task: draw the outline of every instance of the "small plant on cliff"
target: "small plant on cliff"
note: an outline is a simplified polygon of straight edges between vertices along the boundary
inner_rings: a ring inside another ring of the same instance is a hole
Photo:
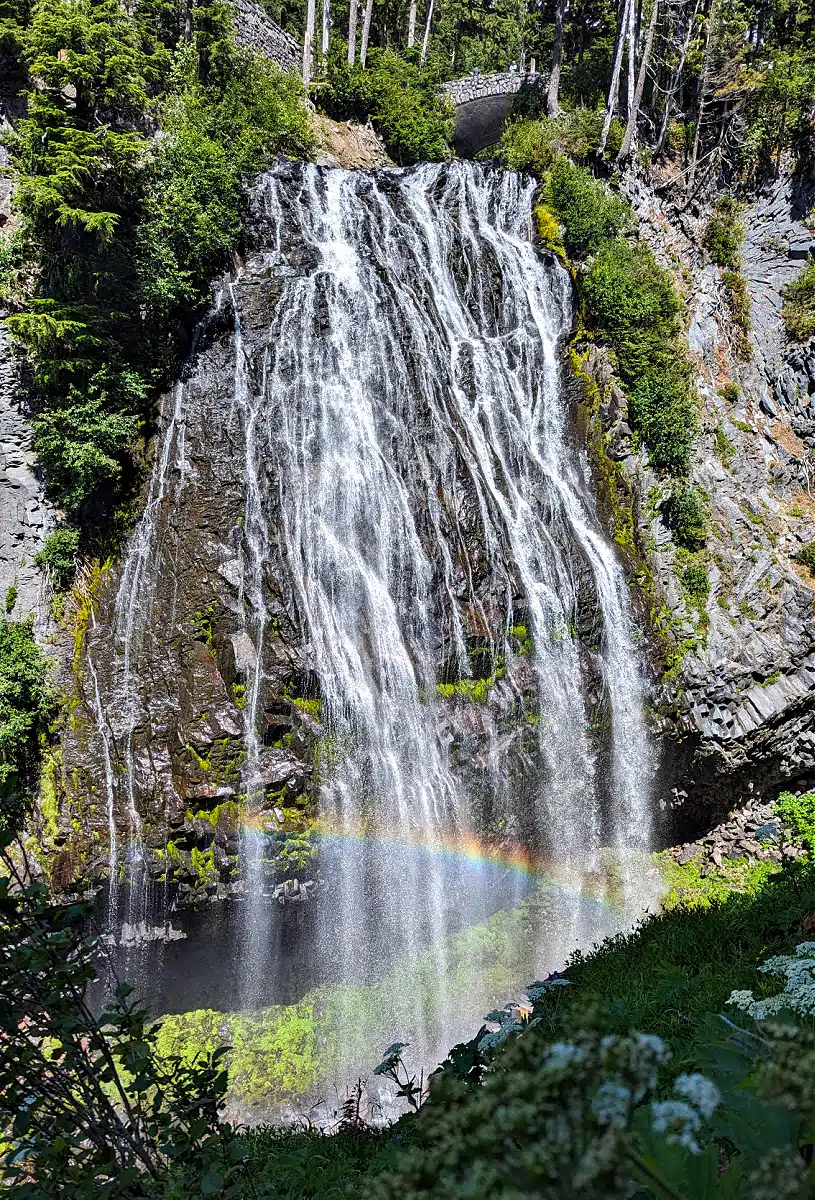
[[[47,661],[35,639],[32,618],[20,621],[1,618],[0,623],[0,831],[19,828],[25,814],[25,797],[34,785],[41,750],[55,706],[54,694],[47,680]]]
[[[705,547],[707,536],[707,505],[703,495],[699,488],[683,482],[679,482],[673,485],[671,492],[663,507],[663,516],[665,523],[672,533],[677,546],[689,552],[697,552]]]
[[[71,585],[75,574],[79,542],[79,531],[69,526],[64,525],[52,530],[47,536],[41,550],[35,557],[35,564],[45,571],[54,590],[58,593],[65,592]]]
[[[615,351],[619,372],[629,394],[629,413],[633,429],[647,446],[653,467],[661,472],[682,476],[688,472],[697,419],[691,367],[683,343],[680,319],[681,303],[669,273],[658,265],[647,245],[616,237],[601,244],[582,283],[588,319]]]
[[[741,247],[745,234],[744,226],[739,218],[741,209],[737,201],[731,196],[724,195],[718,197],[715,203],[713,212],[707,222],[702,241],[713,262],[724,268],[737,269],[741,263]]]
[[[790,337],[796,340],[805,341],[815,333],[815,258],[810,254],[805,265],[797,277],[782,289],[782,295],[784,302],[782,313],[786,329]]]

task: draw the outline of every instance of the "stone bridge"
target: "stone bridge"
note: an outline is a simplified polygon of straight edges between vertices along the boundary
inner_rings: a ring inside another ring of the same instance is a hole
[[[511,112],[516,95],[523,90],[541,90],[548,84],[548,75],[538,72],[531,73],[505,72],[488,75],[472,75],[443,84],[441,91],[453,101],[456,108],[455,147],[459,157],[472,157],[480,150],[498,141],[504,123]]]

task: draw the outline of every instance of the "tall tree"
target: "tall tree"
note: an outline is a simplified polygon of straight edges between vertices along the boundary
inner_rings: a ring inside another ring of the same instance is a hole
[[[415,44],[415,40],[417,16],[417,0],[411,0],[409,12],[409,16],[407,42],[407,46],[411,47]]]
[[[322,0],[322,29],[321,52],[324,57],[328,54],[330,37],[331,14],[330,13],[330,0]]]
[[[696,124],[688,176],[688,188],[693,189],[698,163],[701,132],[705,116],[705,111],[707,100],[709,79],[712,67],[712,58],[714,42],[712,35],[714,23],[717,15],[717,0],[712,0],[707,9],[704,36],[704,49],[702,70],[700,76],[697,97],[697,111]]]
[[[349,66],[353,66],[355,61],[356,53],[356,39],[358,8],[358,0],[350,0],[348,32],[348,48],[347,61]]]
[[[633,6],[633,0],[621,0],[619,8],[614,52],[605,115],[600,137],[599,152],[602,156],[605,150],[612,121],[616,110],[619,93],[620,71],[630,20],[630,13]]]
[[[563,36],[564,15],[566,6],[566,0],[557,0],[556,5],[554,39],[549,81],[547,90],[546,105],[547,114],[551,117],[555,117],[560,113],[559,98],[559,89]]]
[[[429,0],[426,22],[423,41],[420,60],[422,64],[426,61],[428,49],[431,25],[434,8],[434,0]]]
[[[359,57],[360,65],[364,67],[366,62],[373,8],[373,0],[366,0]]]
[[[693,10],[687,22],[684,32],[684,36],[680,46],[679,58],[673,71],[665,94],[661,126],[654,149],[655,156],[661,153],[665,143],[670,119],[673,112],[676,98],[684,79],[685,64],[688,54],[701,3],[701,0],[695,0]]]
[[[303,60],[302,75],[304,88],[308,91],[311,79],[311,74],[313,47],[316,18],[316,0],[307,0],[307,6],[306,25],[303,48]]]
[[[629,111],[627,124],[618,156],[618,162],[623,162],[636,150],[637,124],[647,73],[652,51],[659,8],[659,0],[653,0],[653,6],[633,99],[629,106]]]

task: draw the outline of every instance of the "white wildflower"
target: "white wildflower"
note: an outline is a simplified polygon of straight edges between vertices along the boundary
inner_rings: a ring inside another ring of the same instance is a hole
[[[699,1153],[699,1146],[696,1137],[702,1123],[700,1113],[684,1101],[678,1100],[668,1100],[651,1103],[652,1126],[655,1132],[668,1134],[666,1139],[669,1144],[679,1144],[695,1154]]]
[[[585,1050],[570,1043],[554,1043],[547,1048],[544,1060],[545,1067],[550,1070],[560,1070],[569,1065],[583,1061],[585,1057]]]
[[[710,1119],[721,1100],[721,1096],[715,1084],[700,1073],[681,1074],[675,1082],[674,1091],[695,1107],[705,1119]]]
[[[622,1128],[626,1125],[632,1099],[632,1095],[630,1089],[619,1081],[607,1081],[600,1086],[592,1101],[591,1107],[600,1125],[609,1125]]]
[[[662,1063],[667,1062],[671,1055],[663,1040],[659,1036],[640,1033],[637,1033],[635,1039],[638,1046],[643,1049],[650,1050],[657,1062]]]
[[[756,1000],[752,991],[742,990],[734,991],[727,1002],[741,1009],[758,1021],[785,1009],[805,1015],[815,1015],[815,942],[806,942],[798,945],[794,955],[773,956],[758,968],[761,972],[785,977],[787,981],[783,991],[764,1000]]]

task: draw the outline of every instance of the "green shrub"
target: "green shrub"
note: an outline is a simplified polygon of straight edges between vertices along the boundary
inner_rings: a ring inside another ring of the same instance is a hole
[[[546,203],[566,225],[565,245],[571,255],[581,259],[597,251],[608,239],[612,239],[632,226],[633,220],[631,210],[625,201],[611,192],[601,181],[595,180],[590,171],[571,162],[568,158],[561,156],[554,163],[546,178],[544,192]]]
[[[697,552],[705,546],[707,537],[707,507],[704,497],[698,488],[684,483],[675,484],[662,509],[665,524],[671,531],[676,545],[689,552]]]
[[[681,304],[669,273],[658,265],[647,245],[614,238],[601,245],[581,285],[588,319],[615,350],[619,371],[629,393],[629,414],[632,427],[646,445],[654,468],[678,476],[687,473],[697,422],[695,395],[692,385],[692,371],[682,339],[680,321]]]
[[[794,560],[807,567],[812,574],[815,575],[815,543],[811,543],[793,555]]]
[[[739,269],[728,269],[723,272],[722,278],[732,319],[736,329],[736,348],[740,357],[746,360],[752,357],[748,335],[752,327],[750,298],[746,279]]]
[[[709,597],[710,591],[710,579],[704,563],[694,559],[681,568],[680,578],[683,590],[691,604],[698,609],[703,610]]]
[[[577,161],[585,161],[598,149],[604,113],[579,107],[556,118],[543,117],[536,120],[512,120],[505,125],[499,145],[498,155],[506,169],[518,171],[528,170],[542,176],[560,156],[566,155]]]
[[[775,810],[779,816],[790,829],[794,838],[807,847],[810,853],[815,853],[815,793],[808,793],[798,796],[788,792],[780,794],[775,806]]]
[[[782,313],[787,332],[793,339],[803,341],[815,334],[815,258],[810,254],[805,265],[795,280],[785,285],[781,292],[784,302]]]
[[[717,198],[711,215],[706,225],[702,241],[713,262],[724,268],[736,269],[740,266],[741,258],[740,250],[745,234],[744,226],[739,217],[741,208],[734,198],[725,195]]]
[[[48,534],[41,550],[35,557],[35,564],[47,573],[54,590],[59,593],[64,592],[71,586],[75,572],[79,541],[79,531],[69,526],[59,526]]]
[[[41,745],[46,735],[55,705],[54,695],[47,679],[47,661],[34,637],[33,618],[17,622],[0,617],[0,832],[18,828],[25,814],[24,792],[32,786],[35,780]]]
[[[358,64],[348,68],[344,53],[339,50],[328,59],[326,85],[319,91],[319,102],[328,114],[336,119],[371,120],[383,139],[389,154],[400,166],[424,161],[443,161],[451,156],[450,144],[454,127],[453,105],[438,92],[438,79],[435,73],[420,66],[414,56],[403,57],[391,50],[371,49],[365,69]]]
[[[718,425],[715,431],[715,436],[716,452],[724,466],[729,467],[735,452],[735,447],[726,434],[721,425]]]

